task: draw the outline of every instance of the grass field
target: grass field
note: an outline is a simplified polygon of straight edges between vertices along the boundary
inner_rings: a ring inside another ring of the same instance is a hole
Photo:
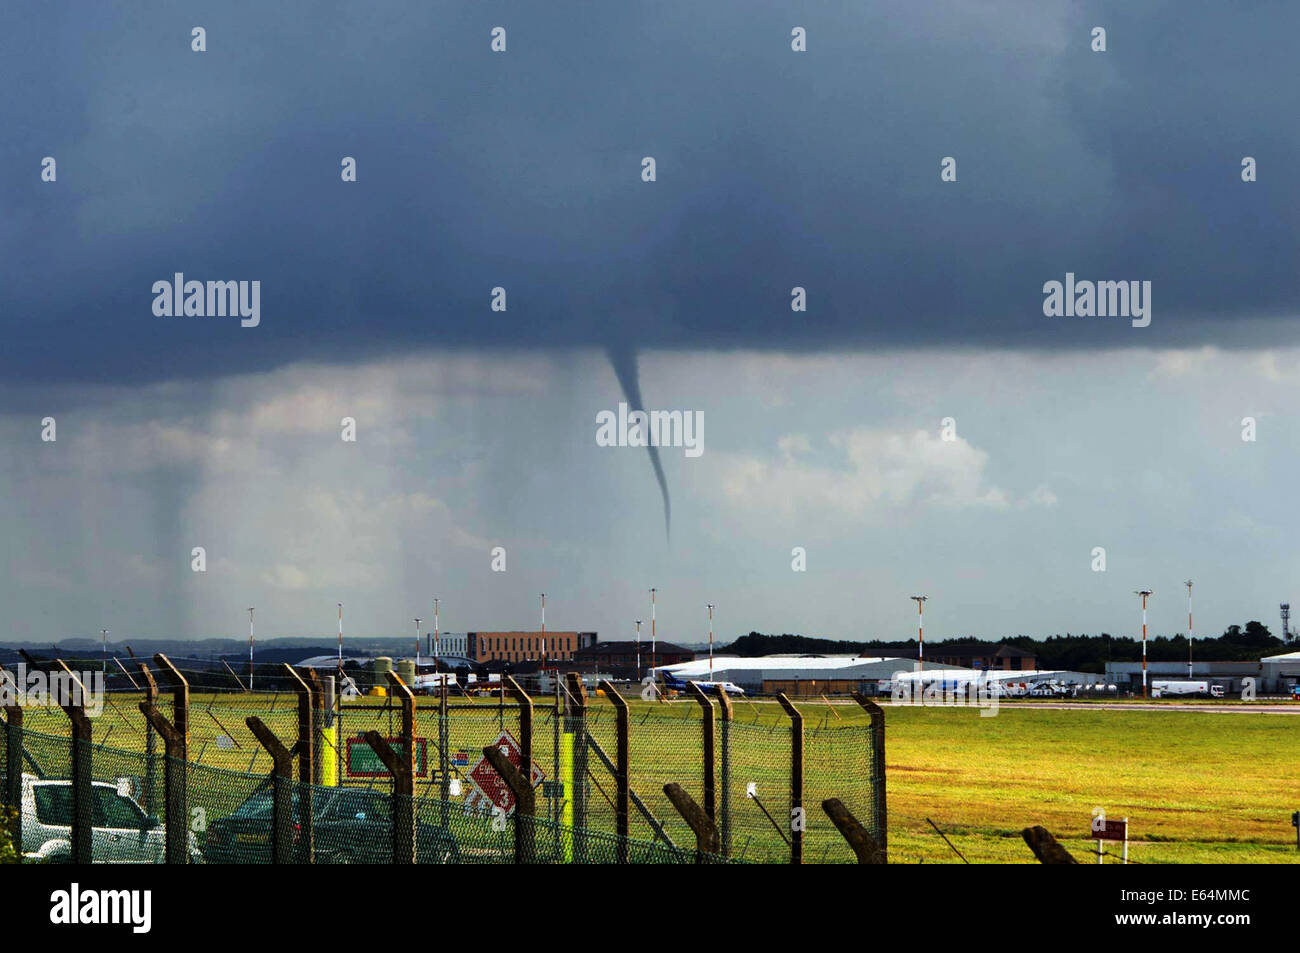
[[[1130,820],[1130,859],[1143,863],[1291,863],[1299,858],[1289,817],[1300,805],[1300,771],[1289,751],[1300,721],[1291,715],[1116,709],[1100,705],[1084,710],[1028,709],[1005,703],[995,718],[981,718],[975,709],[886,706],[890,859],[896,863],[962,862],[925,819],[931,818],[971,863],[1033,861],[1018,832],[1025,826],[1042,823],[1083,862],[1093,862],[1094,842],[1085,838],[1094,807]],[[736,704],[732,783],[737,849],[752,859],[780,859],[785,845],[743,790],[753,781],[777,818],[783,813],[789,741],[788,722],[776,704],[744,701]],[[820,811],[820,798],[834,795],[862,802],[861,770],[847,771],[859,757],[866,717],[855,705],[802,702],[809,748],[806,793],[810,822],[805,861],[848,860],[849,854]],[[691,842],[684,827],[664,801],[661,783],[674,779],[698,793],[698,706],[686,700],[659,705],[634,701],[632,707],[633,785],[680,845]],[[260,774],[270,768],[243,722],[246,715],[258,713],[282,739],[292,740],[295,722],[293,698],[233,694],[192,698],[190,758],[207,767]],[[143,740],[134,697],[118,696],[95,724],[96,742],[139,751]],[[474,753],[496,736],[498,702],[481,700],[473,710],[453,713],[451,747]],[[552,715],[538,701],[534,753],[550,779],[555,777]],[[592,825],[612,829],[611,780],[593,767],[598,783],[590,792]],[[593,697],[589,730],[612,756],[614,748],[612,707]],[[61,711],[36,709],[27,712],[28,729],[66,735],[68,721]],[[344,726],[349,736],[368,726],[385,730],[390,715],[378,707],[370,712],[348,712]],[[224,798],[211,790],[202,794],[216,812],[232,809],[248,792],[241,782]],[[653,835],[642,818],[634,817],[632,836],[647,840]],[[436,735],[434,714],[421,711],[421,734]],[[514,731],[513,705],[506,703],[503,722]]]
[[[1018,834],[1023,826],[1042,823],[1079,858],[1095,862],[1095,842],[1079,836],[1088,830],[1092,809],[1101,806],[1111,818],[1130,818],[1130,859],[1144,863],[1293,863],[1299,858],[1289,814],[1300,807],[1300,771],[1289,747],[1300,725],[1295,716],[1270,714],[1219,714],[1192,712],[1019,709],[1005,704],[995,718],[981,718],[971,709],[887,708],[891,861],[961,862],[924,819],[930,816],[972,863],[1022,861],[1032,858]]]

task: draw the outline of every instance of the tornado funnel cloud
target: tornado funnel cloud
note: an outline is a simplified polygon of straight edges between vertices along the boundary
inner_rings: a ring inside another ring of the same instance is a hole
[[[645,411],[639,381],[638,358],[635,347],[626,345],[611,345],[606,348],[608,357],[631,410]],[[653,470],[661,492],[664,510],[666,538],[671,539],[671,503],[665,475],[662,467],[658,446],[648,445],[647,448]]]

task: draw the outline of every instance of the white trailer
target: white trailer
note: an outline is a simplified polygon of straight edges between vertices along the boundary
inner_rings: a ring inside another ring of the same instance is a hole
[[[1152,697],[1200,696],[1215,697],[1223,697],[1224,693],[1222,687],[1218,685],[1211,686],[1207,680],[1157,680],[1152,682]]]

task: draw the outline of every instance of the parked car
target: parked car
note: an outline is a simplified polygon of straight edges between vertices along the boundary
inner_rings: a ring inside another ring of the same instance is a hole
[[[390,797],[382,792],[368,789],[316,788],[312,800],[313,835],[317,863],[392,863],[392,820]],[[271,840],[273,821],[273,791],[269,779],[227,817],[211,822],[203,849],[205,858],[210,863],[269,863],[271,859]],[[461,858],[454,838],[446,828],[427,824],[417,819],[417,860],[421,863],[456,863]],[[300,800],[295,786],[293,797],[293,820],[295,843],[301,828]]]
[[[93,781],[92,858],[97,863],[162,863],[165,859],[165,827],[159,819],[147,814],[135,800],[119,792],[112,783]],[[32,862],[67,863],[72,861],[71,834],[73,795],[71,780],[44,779],[24,773],[22,784],[23,857]],[[202,862],[194,834],[189,833],[190,862]]]

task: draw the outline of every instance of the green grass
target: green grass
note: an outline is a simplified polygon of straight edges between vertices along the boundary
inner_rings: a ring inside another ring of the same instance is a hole
[[[924,819],[930,816],[971,862],[1023,861],[1030,856],[1018,833],[1025,826],[1039,823],[1054,833],[1080,859],[1091,860],[1095,842],[1085,839],[1093,808],[1102,807],[1109,818],[1129,817],[1130,859],[1147,863],[1291,863],[1298,858],[1290,815],[1300,804],[1300,770],[1288,752],[1300,724],[1287,715],[1107,710],[1042,710],[1003,706],[995,718],[980,718],[974,709],[886,708],[889,726],[887,747],[891,858],[897,862],[961,862]]]
[[[1289,814],[1300,807],[1300,772],[1289,752],[1300,722],[1288,715],[1121,710],[1100,705],[1084,710],[1028,709],[1005,703],[994,718],[980,718],[977,709],[886,707],[890,857],[896,863],[962,862],[925,820],[931,817],[971,863],[1033,861],[1018,832],[1033,823],[1046,826],[1083,862],[1093,862],[1094,842],[1084,838],[1095,806],[1130,821],[1130,859],[1144,863],[1289,863],[1298,859]],[[789,720],[775,703],[739,701],[731,731],[733,846],[749,860],[781,860],[787,847],[760,807],[781,823],[788,812]],[[806,741],[806,861],[848,861],[852,856],[819,807],[823,797],[840,796],[863,819],[867,808],[865,714],[855,705],[803,700]],[[691,846],[692,838],[661,792],[665,781],[678,781],[697,799],[701,797],[700,710],[694,702],[648,703],[631,701],[632,786],[678,846]],[[243,722],[256,713],[287,743],[295,737],[296,711],[292,696],[193,695],[189,758],[208,768],[265,774],[271,764]],[[452,712],[450,748],[469,751],[472,765],[498,730],[498,701],[482,699],[473,710]],[[117,696],[95,724],[95,741],[133,752],[144,748],[136,697]],[[613,780],[592,754],[589,826],[613,831]],[[535,715],[534,753],[549,780],[556,777],[554,716],[539,698]],[[246,797],[250,783],[215,776],[196,793],[217,817]],[[588,729],[611,757],[615,754],[613,705],[592,696]],[[373,727],[387,735],[390,716],[381,700],[365,700],[371,709],[344,714],[347,736]],[[26,725],[31,730],[67,735],[67,717],[56,709],[27,712]],[[437,739],[432,699],[421,699],[420,734]],[[631,834],[647,842],[654,836],[649,824],[634,810]],[[513,703],[500,708],[506,727],[518,735]],[[127,758],[102,769],[132,774]],[[750,782],[756,784],[761,804],[744,796]],[[218,736],[228,733],[235,743],[218,747]],[[539,798],[539,814],[553,806]],[[458,826],[481,823],[458,817]]]

